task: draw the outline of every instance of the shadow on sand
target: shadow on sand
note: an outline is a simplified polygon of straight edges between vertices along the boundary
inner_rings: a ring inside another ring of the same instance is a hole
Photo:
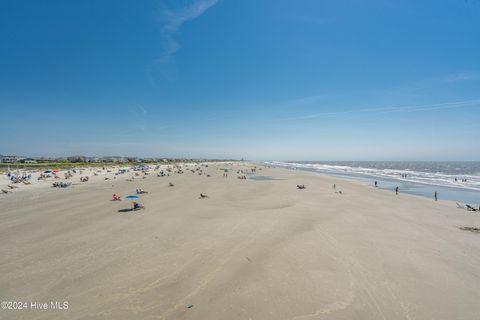
[[[121,213],[133,212],[134,210],[130,208],[126,208],[128,209],[119,209],[118,212]]]

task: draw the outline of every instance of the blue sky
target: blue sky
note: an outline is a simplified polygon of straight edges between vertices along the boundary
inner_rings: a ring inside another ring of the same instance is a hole
[[[204,0],[178,1],[21,1],[0,1],[0,100],[2,137],[0,141],[0,154],[45,155],[121,155],[298,160],[480,160],[480,0],[413,1],[292,1]]]

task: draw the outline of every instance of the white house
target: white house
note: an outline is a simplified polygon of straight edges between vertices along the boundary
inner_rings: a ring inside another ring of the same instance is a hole
[[[0,162],[5,163],[14,163],[18,162],[23,159],[24,159],[23,157],[11,155],[0,155]]]

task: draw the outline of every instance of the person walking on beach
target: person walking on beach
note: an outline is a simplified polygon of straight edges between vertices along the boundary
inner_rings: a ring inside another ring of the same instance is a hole
[[[336,192],[336,184],[333,184],[333,188]]]
[[[399,189],[398,185],[395,189],[396,195],[398,195]]]
[[[378,186],[378,182],[376,181],[374,183],[376,189]]]
[[[434,194],[435,201],[439,200],[438,199],[438,194],[436,190]]]

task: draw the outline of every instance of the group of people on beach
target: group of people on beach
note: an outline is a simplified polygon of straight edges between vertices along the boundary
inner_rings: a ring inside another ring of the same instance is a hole
[[[58,188],[65,188],[71,186],[72,183],[70,182],[65,182],[61,181],[59,182],[53,182],[52,186]]]
[[[160,170],[157,174],[157,176],[169,176],[169,173],[183,174],[185,171],[182,170],[182,167],[176,165],[173,169],[169,167],[165,170]],[[131,209],[124,209],[118,210],[122,212],[127,211],[134,211],[142,209],[146,209],[144,205],[137,201],[133,201]],[[205,175],[209,177],[210,175],[203,171],[201,167],[197,167],[197,168],[189,170],[193,173],[197,173],[201,175]],[[135,193],[137,195],[148,194],[149,192],[141,188],[136,188]],[[122,201],[121,196],[116,193],[112,195],[112,201]],[[209,199],[208,195],[204,194],[205,193],[200,193],[199,199]],[[135,176],[140,176],[140,173],[136,172],[132,178],[133,179],[126,179],[129,181],[133,181]],[[144,179],[149,174],[147,170],[142,171]],[[125,198],[132,199],[137,199],[139,196],[128,196]],[[169,187],[174,187],[174,183],[170,182],[168,184]],[[228,168],[224,172],[224,177],[227,177]],[[161,169],[158,165],[155,170]],[[206,164],[205,167],[209,167]]]
[[[21,175],[18,175],[14,173],[8,172],[7,175],[9,179],[12,183],[21,183],[28,182],[32,177],[32,175],[31,174],[27,174],[25,173]]]

